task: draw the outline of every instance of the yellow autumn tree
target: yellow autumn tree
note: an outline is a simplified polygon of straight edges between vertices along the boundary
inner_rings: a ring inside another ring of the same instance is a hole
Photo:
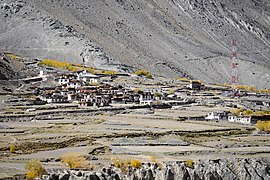
[[[136,168],[136,169],[141,167],[142,166],[142,162],[140,160],[136,159],[131,159],[130,162],[131,167]]]
[[[152,74],[146,70],[139,70],[134,73],[138,75],[145,76],[147,78],[152,78]]]
[[[270,120],[266,121],[258,121],[256,124],[256,128],[260,130],[261,132],[265,132],[269,133],[270,131]]]
[[[63,163],[68,165],[70,169],[71,168],[78,168],[93,169],[93,167],[90,163],[90,162],[87,161],[85,157],[84,158],[81,154],[74,152],[70,152],[72,153],[67,153],[63,155],[62,160]]]
[[[46,172],[44,168],[42,166],[39,160],[35,159],[34,159],[30,160],[30,161],[26,163],[26,168],[28,171],[26,175],[26,178],[29,180],[33,180],[35,178],[40,177],[45,174],[46,174]]]

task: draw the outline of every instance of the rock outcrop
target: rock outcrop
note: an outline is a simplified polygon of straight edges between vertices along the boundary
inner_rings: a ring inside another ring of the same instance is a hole
[[[31,69],[25,65],[25,63],[21,58],[15,59],[10,58],[9,56],[3,55],[2,56],[0,52],[0,81],[3,80],[5,81],[10,80],[15,80],[30,77],[36,74],[35,73],[32,69]]]
[[[136,169],[129,167],[123,172],[119,169],[112,166],[104,169],[100,172],[74,171],[63,171],[61,172],[52,170],[48,171],[48,175],[44,176],[43,180],[112,180],[180,180],[220,180],[243,179],[249,180],[266,179],[264,180],[270,179],[270,168],[269,159],[219,159],[215,160],[209,160],[199,161],[195,163],[194,167],[187,165],[183,162],[174,162],[168,163],[163,165],[154,163],[154,164],[149,163],[145,164],[140,168]]]

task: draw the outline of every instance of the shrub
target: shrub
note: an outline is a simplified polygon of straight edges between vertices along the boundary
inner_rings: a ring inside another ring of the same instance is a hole
[[[74,66],[79,67],[84,67],[84,65],[82,64],[74,64]]]
[[[118,158],[112,158],[112,163],[113,163],[115,167],[119,168],[124,165],[124,163],[122,159]]]
[[[79,153],[71,152],[72,153],[67,153],[63,155],[62,160],[62,162],[68,165],[70,169],[71,168],[80,168],[93,169],[93,166],[81,155]]]
[[[230,112],[234,115],[240,115],[240,113],[241,113],[246,116],[261,115],[265,115],[270,114],[270,111],[265,110],[263,111],[258,111],[248,110],[244,110],[240,108],[241,109],[235,109]]]
[[[248,115],[252,115],[254,112],[251,110],[245,110],[244,112],[243,110],[243,115],[246,115],[244,116]]]
[[[61,62],[56,60],[47,59],[45,59],[43,60],[38,63],[38,65],[43,66],[56,67],[54,68],[66,69],[69,65],[70,67],[70,64],[65,62]]]
[[[94,68],[93,68],[87,67],[89,68],[84,68],[84,69],[93,74],[97,74],[97,73]]]
[[[30,160],[27,164],[26,162],[26,168],[28,171],[26,175],[26,177],[28,180],[32,180],[37,177],[41,177],[42,175],[46,174],[46,172],[44,168],[42,166],[39,160],[35,159]]]
[[[61,62],[56,60],[46,59],[45,59],[41,61],[37,64],[41,66],[46,66],[58,68],[63,69],[67,69],[68,66],[70,66],[70,64],[65,62]]]
[[[146,70],[139,70],[135,72],[135,74],[140,75],[146,76],[149,72]]]
[[[150,158],[151,162],[156,163],[158,162],[157,157],[155,156],[150,156]]]
[[[11,145],[10,148],[10,153],[14,153],[16,148],[15,149],[15,145]]]
[[[223,84],[222,85],[222,86],[227,87],[232,87],[232,86],[226,83],[225,83]]]
[[[184,78],[182,78],[177,79],[183,82],[190,82],[190,79],[186,78],[182,77]]]
[[[135,72],[135,74],[145,76],[147,78],[152,78],[152,74],[150,73],[146,70],[139,70]]]
[[[240,108],[241,109],[234,109],[230,112],[234,115],[238,115],[242,112],[244,111],[244,110]]]
[[[154,97],[161,97],[162,95],[160,93],[156,92],[154,93]]]
[[[55,60],[47,59],[45,59],[41,61],[38,64],[38,65],[43,66],[47,66],[61,69],[65,69],[71,71],[85,70],[86,70],[94,74],[96,74],[96,70],[95,72],[94,68],[89,67],[85,67],[81,65],[75,64],[64,62],[59,61]]]
[[[270,111],[264,110],[266,111],[256,111],[252,114],[257,115],[265,115],[270,114]]]
[[[112,70],[107,70],[109,71],[103,70],[102,69],[102,73],[108,75],[115,75],[116,73],[116,71]]]
[[[65,68],[68,70],[74,72],[80,70],[80,68],[75,67],[71,65],[69,65]]]
[[[35,172],[31,171],[29,171],[28,173],[27,171],[26,178],[26,179],[30,180],[34,180],[37,176]]]
[[[144,91],[140,88],[135,88],[134,91],[137,92],[142,92]]]
[[[122,172],[127,172],[128,168],[128,164],[129,165],[134,168],[140,168],[142,166],[142,162],[140,160],[134,159],[130,159],[132,160],[128,159],[126,160],[116,157],[115,159],[115,157],[111,159],[113,164],[114,164],[114,166],[120,169],[121,169]]]
[[[194,164],[193,160],[189,159],[190,160],[185,161],[185,165],[188,167],[193,169],[194,168]]]
[[[149,73],[144,77],[148,78],[152,78],[152,74]]]
[[[269,110],[265,110],[261,112],[265,114],[270,114],[270,111]]]
[[[130,164],[133,168],[137,168],[136,169],[141,167],[142,166],[142,162],[140,160],[136,159],[132,159],[130,162]]]
[[[248,91],[256,91],[256,88],[252,86],[239,85],[238,84],[237,89],[240,89]]]
[[[10,59],[15,60],[16,60],[20,58],[19,56],[12,54],[8,54],[10,53],[4,55],[8,56]]]
[[[199,82],[201,84],[204,82],[201,80],[192,80],[189,82]]]
[[[168,93],[170,95],[175,94],[175,91],[173,90],[169,90]]]
[[[260,93],[263,93],[270,94],[270,89],[266,89],[262,90],[259,90]]]
[[[270,120],[266,121],[258,121],[256,124],[256,128],[263,132],[268,132],[269,134],[270,130]]]
[[[130,160],[126,160],[126,162],[124,162],[124,160],[120,158],[116,157],[117,158],[113,158],[111,159],[113,164],[114,164],[115,167],[119,168],[122,172],[126,172],[128,167],[129,161]]]

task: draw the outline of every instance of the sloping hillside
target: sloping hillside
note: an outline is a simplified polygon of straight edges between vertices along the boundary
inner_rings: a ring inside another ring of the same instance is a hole
[[[5,55],[0,53],[0,81],[5,80],[3,81],[8,81],[21,79],[29,77],[31,77],[37,74],[37,72],[32,69],[28,66],[25,64],[27,64],[27,60],[10,54],[5,54]]]
[[[270,4],[268,0],[243,0],[239,1],[219,0],[106,0],[93,1],[85,0],[0,0],[0,50],[12,52],[35,58],[47,58],[71,61],[78,63],[84,62],[93,66],[114,69],[118,68],[127,70],[136,69],[147,69],[155,74],[171,77],[186,76],[214,83],[229,83],[231,71],[231,39],[236,39],[237,43],[239,66],[239,84],[255,85],[259,88],[270,88],[270,33]]]

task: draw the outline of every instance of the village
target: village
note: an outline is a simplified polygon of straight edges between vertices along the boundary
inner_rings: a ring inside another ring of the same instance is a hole
[[[33,102],[35,104],[56,104],[58,103],[77,104],[78,108],[105,107],[120,105],[122,106],[141,105],[147,105],[153,108],[173,108],[177,106],[188,104],[194,104],[198,105],[204,103],[208,103],[214,106],[229,104],[230,99],[239,99],[238,103],[235,103],[234,108],[240,107],[245,110],[253,108],[254,111],[265,111],[269,110],[270,104],[269,96],[267,94],[247,92],[249,91],[242,91],[237,95],[232,96],[229,88],[208,86],[204,84],[197,80],[190,80],[177,86],[172,84],[165,86],[158,85],[154,86],[134,86],[134,84],[127,85],[125,79],[125,83],[114,82],[114,79],[124,77],[128,78],[131,76],[136,79],[141,78],[145,79],[145,77],[134,74],[118,74],[114,75],[94,74],[85,70],[80,70],[82,71],[63,73],[59,74],[59,73],[53,75],[55,85],[35,89],[33,91],[37,97]],[[256,124],[257,121],[270,119],[270,114],[251,115],[247,115],[240,112],[239,114],[233,114],[229,111],[222,111],[220,112],[211,112],[206,115],[204,119],[207,120],[226,121],[245,124]],[[223,98],[224,100],[219,102],[216,100],[221,98],[220,97],[208,98],[209,99],[198,97],[201,95],[207,97],[213,97],[215,91],[222,91],[217,94],[228,98]],[[40,72],[40,76],[43,76],[43,72]]]
[[[86,166],[70,166],[64,163],[64,157],[75,153],[96,171],[112,163],[134,159],[140,162],[162,163],[174,161],[184,162],[189,161],[195,162],[201,159],[210,159],[216,162],[221,157],[240,157],[247,158],[255,156],[260,157],[266,157],[270,154],[269,143],[269,133],[264,123],[270,119],[270,100],[268,92],[253,91],[248,87],[240,87],[236,92],[229,85],[215,84],[208,84],[198,80],[193,80],[186,78],[167,78],[149,74],[146,70],[139,70],[134,73],[129,73],[100,70],[90,71],[88,67],[74,66],[81,69],[70,71],[48,67],[43,67],[28,63],[36,69],[35,75],[17,80],[17,86],[11,90],[7,87],[2,88],[6,91],[1,94],[0,135],[1,139],[0,177],[12,177],[18,174],[26,174],[25,163],[37,158],[48,173],[47,179],[59,172],[71,174],[76,174],[85,170]]]
[[[270,0],[244,0],[240,1],[224,0],[60,0],[0,0],[0,180],[270,180]]]

